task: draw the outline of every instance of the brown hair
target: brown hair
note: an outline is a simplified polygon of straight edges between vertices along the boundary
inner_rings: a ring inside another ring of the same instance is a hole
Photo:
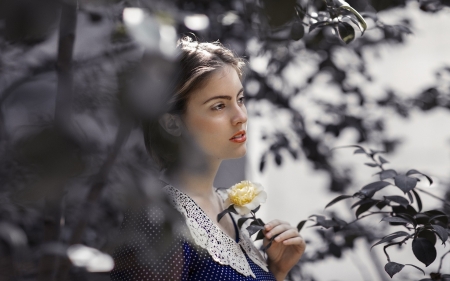
[[[214,72],[226,65],[232,66],[236,71],[240,79],[242,80],[245,63],[243,59],[238,57],[230,50],[226,48],[218,41],[209,43],[195,41],[191,38],[186,36],[179,40],[177,46],[180,51],[179,61],[180,69],[174,92],[169,101],[167,113],[176,114],[182,116],[186,111],[188,100],[192,92],[202,86]],[[178,143],[179,139],[170,135],[162,128],[157,120],[143,121],[144,140],[147,151],[159,167],[161,169],[167,168],[176,162],[180,151]]]

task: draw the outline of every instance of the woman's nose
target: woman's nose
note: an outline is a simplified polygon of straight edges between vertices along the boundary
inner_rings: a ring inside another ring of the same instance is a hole
[[[233,117],[232,121],[233,125],[236,125],[240,123],[246,123],[247,121],[247,111],[245,107],[246,106],[236,106],[234,111],[233,112]]]

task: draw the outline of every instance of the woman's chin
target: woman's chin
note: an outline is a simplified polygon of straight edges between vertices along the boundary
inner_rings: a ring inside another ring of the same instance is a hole
[[[245,156],[247,151],[246,147],[241,147],[243,148],[239,150],[227,157],[227,159],[234,159],[241,158]]]

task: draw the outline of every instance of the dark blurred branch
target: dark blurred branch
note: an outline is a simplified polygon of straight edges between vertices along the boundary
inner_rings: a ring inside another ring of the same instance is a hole
[[[89,214],[94,206],[96,202],[101,195],[106,183],[108,175],[121,148],[128,138],[132,129],[132,120],[125,113],[121,120],[113,147],[112,151],[108,156],[95,178],[84,203],[81,207],[81,211],[79,217],[80,218],[73,231],[69,243],[71,245],[80,243],[85,229],[88,223]],[[71,264],[69,260],[65,260],[60,268],[57,280],[67,280],[68,272],[70,268]]]
[[[56,64],[58,81],[55,108],[55,127],[67,135],[71,135],[72,129],[70,121],[71,104],[73,93],[73,84],[72,61],[73,52],[77,19],[77,11],[76,7],[73,3],[61,2],[61,14],[59,30],[58,55]],[[45,241],[50,242],[59,240],[59,233],[61,217],[61,204],[63,196],[63,188],[60,188],[58,192],[49,196],[45,200]],[[39,273],[39,281],[55,280],[58,263],[58,259],[53,255],[48,255],[41,258]]]
[[[72,60],[75,38],[75,34],[77,19],[77,14],[76,5],[63,2],[61,2],[62,7],[59,33],[58,52],[56,65],[57,69],[58,80],[55,111],[55,121],[56,125],[59,129],[66,130],[70,128],[69,125],[71,104],[73,95],[73,81]]]

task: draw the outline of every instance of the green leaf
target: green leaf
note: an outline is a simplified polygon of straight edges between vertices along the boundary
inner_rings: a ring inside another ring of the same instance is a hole
[[[264,234],[262,230],[260,230],[257,235],[255,239],[255,241],[259,240],[264,239],[265,235],[264,237]]]
[[[415,196],[418,207],[418,212],[421,212],[422,208],[422,202],[420,197],[418,193],[413,189],[412,192],[414,195]]]
[[[260,209],[261,205],[260,205],[253,210],[251,211],[254,213],[255,213]]]
[[[392,169],[387,169],[389,170],[384,170],[379,173],[380,177],[380,180],[388,179],[389,178],[394,178],[397,174],[397,172],[396,171]]]
[[[376,243],[375,244],[371,246],[371,250],[374,246],[387,242],[389,242],[396,238],[410,235],[410,234],[404,231],[399,231],[390,234],[384,237]]]
[[[303,25],[301,21],[295,21],[292,26],[291,28],[290,35],[291,39],[297,41],[303,38],[305,33],[305,30]],[[296,158],[295,156],[294,158]]]
[[[409,205],[409,201],[405,198],[401,196],[397,196],[396,195],[392,196],[384,196],[384,198],[390,201],[395,202],[405,207],[405,208]]]
[[[442,241],[442,244],[445,244],[449,236],[447,230],[441,226],[433,224],[431,225],[436,233]]]
[[[244,217],[239,219],[238,220],[238,227],[239,229],[243,227],[241,226],[249,219],[254,219],[250,217]]]
[[[379,155],[379,159],[380,163],[385,164],[385,163],[389,163],[387,160],[380,156]]]
[[[374,201],[363,204],[356,210],[355,214],[357,218],[363,213],[367,211],[377,203],[378,202],[374,200]]]
[[[433,245],[435,245],[437,241],[436,235],[433,231],[426,229],[424,229],[422,228],[417,236],[417,237],[426,239],[430,241]]]
[[[341,22],[337,24],[337,31],[340,38],[347,44],[354,40],[355,38],[355,31],[353,27],[348,23],[344,22]]]
[[[362,31],[362,35],[367,28],[367,24],[365,20],[354,8],[347,4],[343,4],[345,5],[340,6],[340,9],[344,9],[351,12],[358,20],[363,30]]]
[[[411,190],[416,186],[418,180],[416,178],[412,178],[404,175],[398,175],[394,177],[395,185],[401,189],[405,194]]]
[[[436,258],[437,254],[437,252],[434,246],[429,240],[422,238],[417,238],[413,240],[412,245],[412,249],[414,254],[418,260],[425,264],[426,267],[430,265]]]
[[[366,151],[364,149],[360,148],[359,148],[355,150],[354,153],[355,154],[366,154]]]
[[[406,174],[408,176],[414,174],[420,174],[426,177],[430,184],[430,186],[433,182],[431,178],[425,174],[422,173],[414,169],[409,170]]]
[[[220,213],[218,214],[217,219],[218,222],[222,219],[225,214],[226,216],[226,214],[231,212],[237,214],[237,211],[235,210],[233,205],[230,205],[229,207]]]
[[[367,197],[371,197],[378,191],[389,185],[390,185],[390,183],[385,181],[378,181],[369,184],[363,187],[359,192]]]
[[[325,206],[325,209],[331,206],[340,201],[348,198],[352,198],[354,196],[348,195],[341,195],[337,197],[330,202]]]
[[[297,226],[298,233],[299,232],[300,232],[307,221],[308,220],[302,220],[302,222],[301,220]]]
[[[393,262],[389,262],[384,266],[385,270],[391,278],[397,273],[401,271],[404,267],[405,265]]]
[[[264,227],[259,225],[251,225],[246,228],[249,234],[249,236],[251,236],[257,232],[263,229],[264,229]]]
[[[404,218],[400,217],[383,217],[381,221],[391,222],[395,223],[399,223],[412,224],[410,221]]]

